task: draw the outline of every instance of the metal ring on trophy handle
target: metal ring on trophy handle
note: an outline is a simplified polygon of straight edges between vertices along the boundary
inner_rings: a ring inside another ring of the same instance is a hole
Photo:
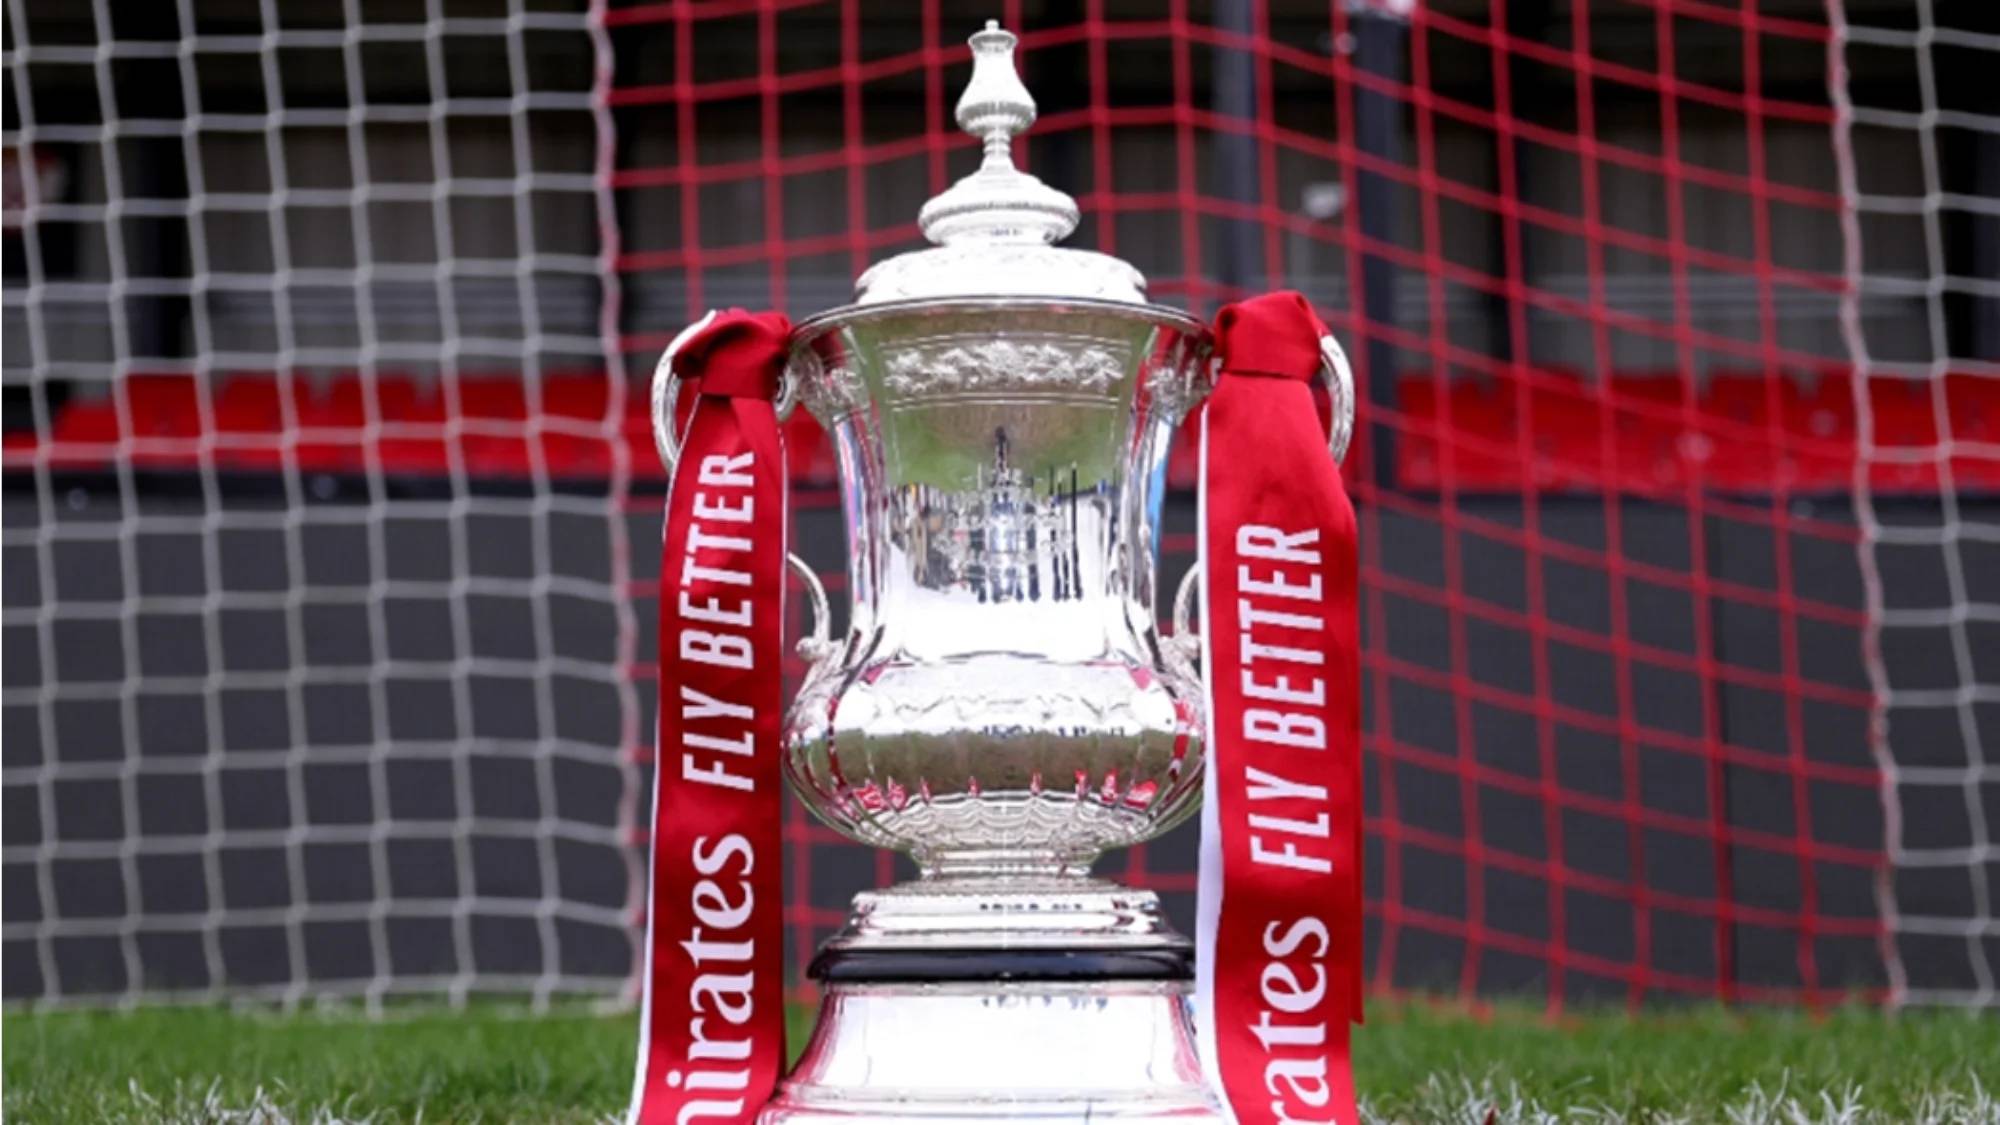
[[[1322,376],[1327,386],[1330,402],[1329,449],[1337,466],[1343,462],[1351,442],[1356,416],[1355,387],[1351,367],[1344,350],[1333,335],[1321,336]]]
[[[683,382],[673,371],[673,358],[685,344],[713,321],[716,313],[712,310],[685,329],[670,342],[657,364],[651,386],[651,415],[657,450],[663,463],[671,473],[679,457],[683,437],[674,431],[673,420]],[[799,384],[788,369],[781,378],[778,397],[772,405],[778,422],[785,421],[796,404]]]
[[[712,310],[697,321],[683,329],[669,344],[657,362],[650,390],[651,419],[658,452],[662,462],[671,475],[679,459],[681,437],[674,432],[673,421],[682,382],[674,372],[673,359],[684,345],[713,321],[716,313]]]

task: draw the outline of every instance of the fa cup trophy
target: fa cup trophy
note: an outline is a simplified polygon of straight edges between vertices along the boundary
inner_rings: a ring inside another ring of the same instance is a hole
[[[654,426],[672,476],[662,573],[661,716],[642,1046],[631,1119],[644,1123],[1036,1120],[1351,1121],[1347,1025],[1358,1016],[1360,818],[1352,515],[1336,473],[1352,424],[1352,382],[1338,348],[1296,293],[1230,306],[1214,326],[1146,299],[1141,274],[1117,257],[1056,246],[1079,221],[1074,200],[1015,167],[1010,144],[1036,114],[1012,64],[1015,36],[991,24],[970,38],[975,68],[956,120],[984,144],[982,166],[924,205],[919,223],[933,247],[883,260],[858,278],[855,302],[792,325],[776,314],[712,313],[669,348],[654,383]],[[785,1074],[778,792],[782,778],[820,818],[854,840],[910,854],[918,879],[857,897],[847,923],[811,964],[823,1001],[811,1038]],[[838,449],[851,605],[846,633],[830,638],[819,584],[793,560],[814,607],[806,676],[788,706],[779,685],[787,555],[781,418],[796,403],[817,417]],[[1168,926],[1155,895],[1091,877],[1099,854],[1156,837],[1204,806],[1197,945]],[[1174,601],[1172,634],[1156,627],[1156,575],[1166,463],[1177,428],[1202,409],[1202,563]]]

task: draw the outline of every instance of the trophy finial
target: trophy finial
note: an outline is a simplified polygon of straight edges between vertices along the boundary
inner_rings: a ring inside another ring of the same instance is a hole
[[[1010,144],[1012,137],[1027,130],[1036,119],[1036,104],[1015,70],[1013,54],[1019,39],[1013,34],[999,27],[998,20],[988,20],[984,29],[969,38],[974,64],[974,73],[955,110],[956,121],[964,131],[982,139],[989,162],[997,158],[1011,166]]]
[[[927,239],[941,245],[972,242],[1049,244],[1068,236],[1080,218],[1074,199],[1015,167],[1011,147],[1012,138],[1026,130],[1037,118],[1034,100],[1019,77],[1013,60],[1017,36],[990,20],[969,38],[974,64],[973,75],[957,105],[954,117],[963,130],[982,140],[984,155],[980,168],[925,204],[918,219]]]

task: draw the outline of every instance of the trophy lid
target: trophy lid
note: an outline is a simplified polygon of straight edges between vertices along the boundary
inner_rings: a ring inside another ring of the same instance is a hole
[[[963,130],[981,139],[985,155],[979,168],[930,200],[920,209],[919,224],[933,247],[892,257],[866,270],[856,282],[856,304],[952,297],[1043,297],[1145,303],[1143,276],[1132,265],[1110,255],[1053,245],[1075,230],[1080,215],[1074,199],[1014,165],[1011,140],[1035,121],[1036,105],[1014,69],[1015,35],[989,20],[984,29],[971,36],[974,73],[956,108],[956,119]]]

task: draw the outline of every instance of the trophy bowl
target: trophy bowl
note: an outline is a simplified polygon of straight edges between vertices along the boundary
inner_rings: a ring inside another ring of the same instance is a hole
[[[1082,874],[1101,851],[1155,837],[1197,807],[1202,765],[1201,693],[1180,649],[1162,642],[1153,620],[1164,467],[1175,427],[1200,392],[1208,339],[1198,321],[1157,306],[1103,300],[1012,297],[894,301],[840,309],[798,326],[789,373],[801,402],[825,425],[837,448],[849,562],[850,623],[844,639],[818,654],[788,716],[785,766],[796,789],[819,816],[856,841],[908,851],[925,875],[963,878]]]

